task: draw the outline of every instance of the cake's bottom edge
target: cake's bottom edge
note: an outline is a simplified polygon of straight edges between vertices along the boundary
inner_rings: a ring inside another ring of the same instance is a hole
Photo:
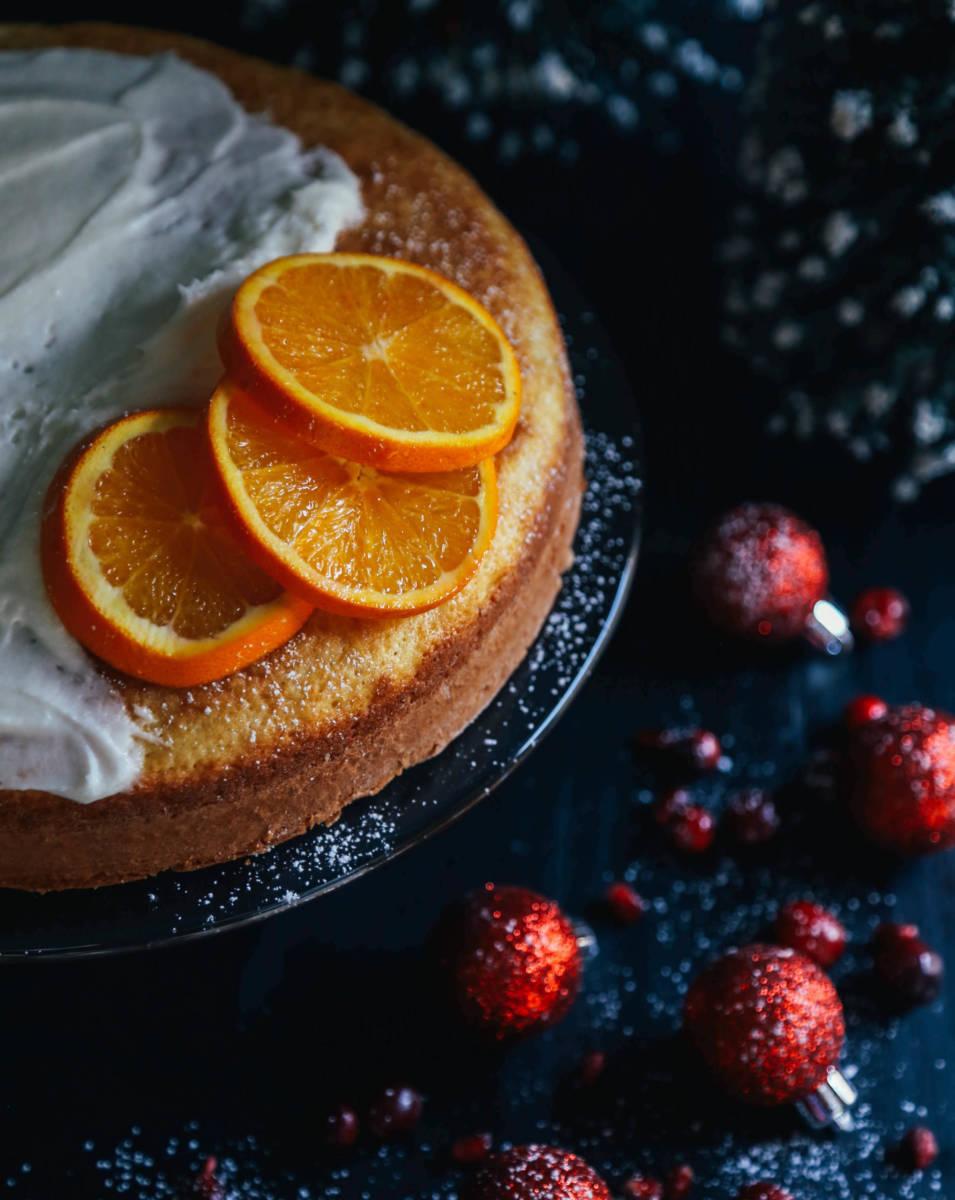
[[[0,805],[0,887],[41,892],[105,886],[154,876],[165,870],[189,871],[258,853],[320,825],[333,823],[349,803],[378,792],[402,771],[439,753],[483,711],[523,659],[551,610],[570,561],[583,490],[583,443],[575,421],[566,443],[561,469],[553,480],[535,532],[513,570],[502,581],[465,635],[435,653],[408,689],[383,690],[348,731],[311,739],[307,737],[255,764],[238,766],[178,785],[149,787],[87,806],[33,793],[5,794]]]

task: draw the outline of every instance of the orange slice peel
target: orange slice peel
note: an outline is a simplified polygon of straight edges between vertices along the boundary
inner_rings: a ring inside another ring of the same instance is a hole
[[[249,561],[234,536],[211,464],[199,409],[156,409],[128,416],[100,431],[68,459],[52,483],[45,504],[41,543],[44,577],[51,602],[69,632],[89,650],[120,671],[150,682],[179,687],[203,683],[231,674],[287,641],[305,623],[313,606],[288,592]]]
[[[289,589],[328,611],[359,617],[394,617],[428,610],[459,592],[473,575],[492,540],[497,520],[497,485],[493,459],[458,471],[425,473],[388,473],[331,455],[302,439],[281,420],[227,382],[214,393],[208,411],[208,434],[215,466],[235,520],[236,531],[251,558]]]
[[[519,416],[521,381],[516,355],[498,324],[477,300],[442,276],[410,262],[371,255],[335,253],[322,255],[298,255],[276,260],[256,271],[240,286],[220,333],[220,351],[230,378],[244,391],[297,426],[314,444],[339,457],[389,471],[434,472],[474,466],[497,453],[511,440]]]

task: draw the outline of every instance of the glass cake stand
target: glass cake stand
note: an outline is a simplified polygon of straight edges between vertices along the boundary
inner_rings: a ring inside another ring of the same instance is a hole
[[[150,880],[96,890],[36,895],[0,889],[0,962],[107,954],[205,935],[264,918],[339,887],[410,848],[450,824],[500,784],[553,728],[593,669],[622,612],[635,566],[641,520],[641,462],[636,410],[625,375],[596,319],[574,286],[538,247],[565,331],[586,432],[588,485],[575,544],[575,559],[554,609],[523,663],[480,717],[439,756],[402,774],[377,796],[351,804],[333,827],[317,829],[254,858],[183,874],[168,873]]]

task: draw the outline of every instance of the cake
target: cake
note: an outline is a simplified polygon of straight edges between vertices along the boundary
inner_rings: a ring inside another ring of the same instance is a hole
[[[7,331],[0,344],[0,488],[15,500],[0,528],[0,886],[43,891],[121,883],[167,870],[190,870],[261,851],[337,817],[348,803],[378,791],[404,769],[437,753],[479,714],[522,660],[554,602],[570,557],[583,488],[581,427],[559,326],[544,283],[523,241],[467,174],[429,143],[368,103],[333,84],[180,36],[106,25],[38,26],[0,26],[0,156],[18,166],[0,177],[0,212],[8,217],[0,264]],[[132,680],[91,659],[60,629],[37,580],[38,507],[67,433],[81,435],[126,409],[181,402],[200,385],[215,384],[214,331],[223,301],[246,272],[277,253],[332,249],[407,259],[451,279],[490,311],[517,352],[523,403],[515,437],[497,457],[499,516],[494,542],[460,594],[426,613],[381,621],[316,612],[288,644],[226,679],[185,689]],[[118,292],[132,318],[109,324]],[[191,140],[180,144],[175,105]],[[37,129],[50,152],[36,155]],[[44,272],[60,272],[54,289]]]

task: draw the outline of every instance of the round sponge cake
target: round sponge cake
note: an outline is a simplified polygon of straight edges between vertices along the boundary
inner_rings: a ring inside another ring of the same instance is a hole
[[[348,802],[377,791],[402,770],[435,754],[478,715],[522,659],[553,604],[570,552],[582,495],[582,435],[560,330],[544,284],[525,244],[468,175],[429,143],[366,102],[333,84],[180,36],[110,25],[0,26],[0,50],[75,45],[141,55],[170,51],[219,76],[248,110],[267,113],[310,145],[325,145],[340,154],[361,180],[366,218],[340,238],[337,248],[407,258],[446,275],[479,299],[500,322],[518,354],[523,380],[523,411],[515,439],[499,457],[500,519],[494,542],[472,582],[452,601],[418,617],[363,622],[316,613],[290,644],[224,681],[187,690],[167,689],[113,675],[113,684],[150,733],[141,777],[132,790],[87,805],[36,791],[0,790],[0,886],[47,890],[118,883],[170,869],[189,870],[255,852],[336,818]]]

